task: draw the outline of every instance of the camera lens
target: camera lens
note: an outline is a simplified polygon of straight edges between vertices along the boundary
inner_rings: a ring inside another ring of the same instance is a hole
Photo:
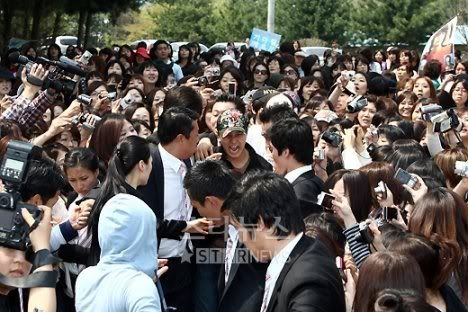
[[[0,208],[10,208],[10,196],[7,194],[1,194],[0,197]]]

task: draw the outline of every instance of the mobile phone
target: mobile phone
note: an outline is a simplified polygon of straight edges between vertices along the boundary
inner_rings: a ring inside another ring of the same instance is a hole
[[[400,183],[408,185],[410,188],[414,188],[418,180],[413,176],[406,171],[400,168],[396,171],[395,177]]]
[[[342,257],[337,256],[335,259],[336,266],[339,272],[341,277],[344,282],[347,282],[347,277],[345,273],[345,266],[344,261]]]
[[[382,216],[383,220],[387,220],[388,221],[392,220],[397,219],[398,214],[397,212],[397,208],[393,207],[383,207],[382,214]]]
[[[325,210],[329,210],[332,211],[333,209],[332,210],[333,205],[332,202],[335,198],[333,195],[325,192],[321,192],[318,196],[317,204],[322,206]]]
[[[229,95],[233,95],[236,96],[237,90],[236,91],[237,87],[237,83],[235,82],[229,82],[228,85],[228,91]]]
[[[376,194],[380,194],[382,197],[382,199],[386,199],[387,197],[387,187],[383,181],[380,181],[378,184],[378,185],[374,190]]]

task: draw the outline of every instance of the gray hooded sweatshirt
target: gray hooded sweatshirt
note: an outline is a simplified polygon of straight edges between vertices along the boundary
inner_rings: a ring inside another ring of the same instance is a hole
[[[103,312],[138,311],[142,312],[149,311],[161,311],[160,301],[157,289],[152,279],[157,268],[156,217],[150,208],[141,199],[129,194],[118,194],[111,198],[104,206],[101,213],[98,226],[98,239],[101,249],[100,260],[98,264],[84,270],[78,277],[76,284],[76,308],[78,312],[98,311]]]

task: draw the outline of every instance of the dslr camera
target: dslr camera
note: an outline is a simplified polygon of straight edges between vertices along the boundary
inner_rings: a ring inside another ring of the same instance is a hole
[[[354,113],[358,112],[364,108],[368,103],[367,99],[360,95],[351,100],[347,106],[347,111],[350,113]]]
[[[30,243],[29,236],[29,227],[22,217],[21,209],[26,208],[36,220],[40,221],[42,217],[42,211],[36,206],[21,202],[20,188],[25,181],[31,159],[34,158],[39,158],[43,150],[29,143],[12,140],[8,144],[6,153],[0,168],[0,178],[3,182],[5,186],[5,192],[0,193],[0,246],[20,250],[26,250]]]
[[[330,131],[326,130],[322,135],[322,139],[327,143],[336,148],[337,147],[339,146],[342,141],[342,137],[341,136],[338,132]]]

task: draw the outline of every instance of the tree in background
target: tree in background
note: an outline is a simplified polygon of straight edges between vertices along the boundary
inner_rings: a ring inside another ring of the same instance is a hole
[[[376,39],[382,44],[400,44],[404,43],[414,47],[427,40],[427,36],[432,34],[452,17],[446,8],[450,0],[395,0],[391,1],[379,0],[358,0],[352,3],[351,14],[352,21],[350,27],[354,32],[356,39],[367,39],[371,38]]]
[[[280,34],[282,34],[284,39],[290,39],[288,40],[307,38],[317,38],[329,42],[336,40],[341,43],[346,43],[345,33],[349,25],[349,0],[277,0],[276,19],[276,31]]]

